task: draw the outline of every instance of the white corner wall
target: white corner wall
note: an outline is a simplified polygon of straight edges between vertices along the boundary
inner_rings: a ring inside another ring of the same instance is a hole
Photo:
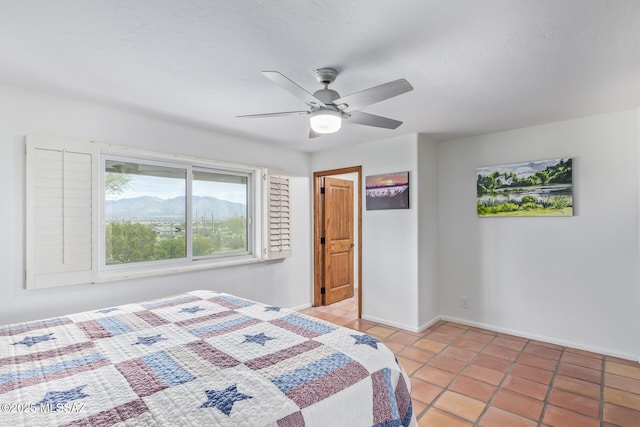
[[[417,184],[419,193],[418,200],[418,317],[418,329],[423,330],[440,319],[438,250],[439,222],[438,196],[439,192],[438,169],[438,143],[425,134],[418,134],[418,149],[417,153],[419,169]]]
[[[418,185],[413,185],[418,174],[417,147],[416,134],[346,147],[342,149],[313,153],[311,157],[311,168],[313,172],[353,166],[362,166],[363,182],[364,187],[366,176],[390,172],[409,171],[410,187],[410,209],[402,210],[388,210],[366,211],[365,194],[363,190],[362,241],[362,314],[363,318],[411,330],[417,330],[418,324],[417,304],[418,262]]]
[[[218,290],[285,307],[297,307],[310,305],[311,267],[310,237],[311,233],[309,154],[286,150],[201,129],[160,120],[124,111],[9,87],[0,86],[0,181],[5,183],[0,221],[3,230],[0,242],[0,267],[2,274],[0,285],[0,324],[30,320],[136,301],[196,289]],[[29,134],[68,138],[75,140],[94,140],[141,148],[265,166],[288,171],[291,177],[293,257],[284,260],[250,265],[95,285],[91,284],[28,291],[24,289],[24,178],[24,136]]]
[[[631,110],[505,132],[444,142],[438,145],[439,189],[439,282],[441,311],[446,318],[552,342],[637,360],[640,354],[639,217],[639,171],[640,117],[637,110]],[[554,158],[573,157],[574,216],[569,218],[477,218],[475,206],[476,167]],[[461,307],[461,298],[468,299],[468,310]]]

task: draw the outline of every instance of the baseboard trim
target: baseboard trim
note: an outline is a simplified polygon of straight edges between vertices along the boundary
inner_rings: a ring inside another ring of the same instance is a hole
[[[290,308],[289,309],[289,310],[298,311],[312,307],[312,305],[311,303],[307,303],[302,305]]]
[[[620,358],[640,362],[640,356],[609,349],[595,346],[591,346],[541,335],[528,333],[521,331],[497,326],[480,322],[477,322],[445,315],[441,315],[440,318],[442,320],[480,328],[521,337],[577,349]]]
[[[417,332],[422,332],[437,322],[441,320],[441,316],[436,316],[436,317],[425,323],[418,328]]]
[[[421,331],[418,328],[407,325],[400,323],[391,321],[373,316],[366,315],[362,315],[363,319],[389,326],[406,330],[417,333]]]

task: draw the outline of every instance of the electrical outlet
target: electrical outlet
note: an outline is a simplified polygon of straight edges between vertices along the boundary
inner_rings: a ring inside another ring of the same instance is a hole
[[[468,302],[467,298],[461,298],[461,307],[464,309],[469,309]]]

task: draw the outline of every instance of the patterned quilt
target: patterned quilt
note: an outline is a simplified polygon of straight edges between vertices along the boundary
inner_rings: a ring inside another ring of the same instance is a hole
[[[97,426],[110,425],[131,426],[346,426],[415,426],[408,379],[390,350],[371,336],[310,317],[297,312],[261,304],[227,294],[208,291],[195,291],[166,298],[43,320],[0,327],[0,426]]]

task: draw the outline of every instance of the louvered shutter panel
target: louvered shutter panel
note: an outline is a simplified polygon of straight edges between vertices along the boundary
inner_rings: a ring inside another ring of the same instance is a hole
[[[290,181],[286,173],[275,171],[268,171],[267,175],[266,202],[266,254],[266,259],[278,259],[287,257],[291,255],[291,229],[290,206],[290,189],[289,185]]]
[[[94,161],[93,144],[89,142],[78,143],[28,138],[26,155],[27,163],[26,197],[27,203],[26,252],[26,288],[39,288],[92,282],[94,272],[93,251],[96,238],[94,223],[95,210],[93,197],[94,185]]]

